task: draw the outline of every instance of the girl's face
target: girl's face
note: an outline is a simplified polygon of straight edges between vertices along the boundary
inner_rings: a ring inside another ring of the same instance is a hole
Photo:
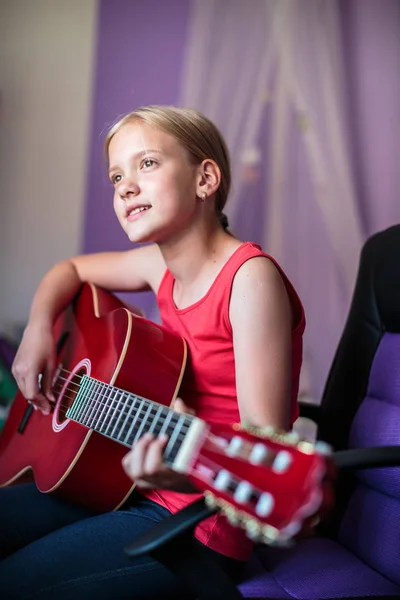
[[[122,227],[132,242],[162,242],[188,227],[194,217],[197,203],[196,192],[196,183],[199,178],[199,167],[191,163],[187,152],[173,136],[137,121],[125,124],[113,137],[109,145],[109,177],[114,189],[114,210]]]

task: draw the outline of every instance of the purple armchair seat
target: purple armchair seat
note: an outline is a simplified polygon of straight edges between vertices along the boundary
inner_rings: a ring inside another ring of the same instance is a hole
[[[211,581],[206,588],[200,574],[196,579],[197,557],[185,562],[185,572],[169,562],[168,566],[185,579],[197,598],[250,598],[269,599],[294,598],[301,600],[364,598],[371,597],[385,599],[400,597],[400,469],[396,466],[364,469],[340,471],[335,510],[330,520],[321,526],[315,537],[299,541],[287,550],[257,545],[237,589],[221,580],[217,594]],[[335,451],[382,446],[400,446],[400,226],[394,226],[371,237],[363,248],[356,285],[347,322],[338,347],[319,408],[317,437],[331,444]],[[133,555],[148,551],[152,545],[159,545],[154,555],[163,562],[162,544],[170,554],[170,544],[176,543],[175,535],[184,531],[181,521],[178,533],[174,527],[175,514],[170,520],[170,531],[161,540],[155,526],[152,542],[141,546],[141,539],[135,540],[127,552]],[[190,555],[190,537],[188,533],[196,524],[193,513],[186,532],[187,555]],[[204,508],[199,505],[199,520],[205,517]]]
[[[298,598],[303,599],[356,598],[398,596],[400,588],[377,572],[366,565],[363,561],[334,541],[326,538],[316,538],[302,541],[289,551],[272,548],[257,549],[246,568],[243,583],[238,586],[244,598]]]

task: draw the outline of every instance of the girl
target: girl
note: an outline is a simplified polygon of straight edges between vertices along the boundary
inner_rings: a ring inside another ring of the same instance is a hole
[[[296,405],[305,321],[302,306],[293,287],[275,261],[254,244],[240,241],[226,231],[226,218],[222,213],[230,188],[230,168],[227,148],[216,126],[197,111],[155,106],[138,109],[116,122],[106,137],[109,179],[114,189],[114,213],[132,243],[153,242],[130,251],[79,256],[58,264],[45,275],[34,296],[29,319],[12,371],[24,396],[46,415],[50,412],[51,384],[56,362],[52,325],[59,314],[70,302],[85,281],[113,291],[153,290],[156,295],[163,324],[186,339],[190,355],[175,409],[193,411],[201,418],[212,423],[229,423],[246,420],[255,425],[287,430],[298,415]],[[184,477],[163,466],[162,455],[166,440],[145,435],[124,458],[124,469],[139,484],[127,503],[119,510],[97,516],[86,508],[67,503],[54,495],[40,494],[33,483],[13,486],[0,490],[0,535],[1,541],[0,586],[6,598],[75,599],[177,597],[185,592],[172,574],[146,556],[133,562],[126,558],[122,549],[137,535],[198,497]],[[203,522],[196,530],[196,539],[232,574],[248,556],[252,545],[241,530],[231,527],[220,514]],[[40,390],[37,381],[42,374]]]

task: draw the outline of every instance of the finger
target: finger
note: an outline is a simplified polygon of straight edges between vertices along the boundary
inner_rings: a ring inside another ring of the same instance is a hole
[[[37,404],[34,404],[32,400],[28,399],[26,399],[27,403],[30,404],[35,411],[38,410],[38,406],[35,405]]]
[[[51,410],[51,406],[48,400],[42,395],[44,394],[39,393],[36,397],[31,399],[31,403],[36,407],[45,415],[46,415],[50,414]]]
[[[28,396],[26,391],[26,387],[25,378],[21,376],[18,376],[18,378],[16,373],[13,373],[15,379],[19,389],[24,398],[28,400]]]
[[[145,454],[149,445],[154,438],[151,434],[145,434],[140,440],[133,445],[132,450],[125,455],[122,461],[123,467],[128,476],[135,480],[143,476],[144,473],[143,468]]]
[[[168,442],[168,436],[164,435],[161,435],[149,445],[145,454],[143,467],[145,476],[152,476],[160,472],[160,471],[164,465],[163,458],[163,452]]]
[[[24,396],[28,399],[32,399],[36,398],[39,394],[39,386],[37,377],[33,377],[31,374],[23,379],[23,386],[20,388]]]
[[[50,362],[44,370],[42,379],[41,384],[41,391],[46,398],[50,401],[55,402],[55,400],[52,389],[52,384],[54,373],[54,363]]]
[[[29,387],[26,383],[26,379],[20,375],[17,381],[19,389],[26,400],[27,402],[33,406],[34,410],[38,410],[39,407],[36,398],[32,397],[30,397],[29,392]]]
[[[133,457],[133,453],[134,452],[130,451],[123,457],[122,462],[122,466],[125,472],[131,479],[135,480],[134,472],[132,466]]]

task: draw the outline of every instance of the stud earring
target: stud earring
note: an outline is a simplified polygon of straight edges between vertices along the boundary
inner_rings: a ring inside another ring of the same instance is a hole
[[[201,201],[204,202],[205,202],[205,201],[207,197],[207,193],[205,192],[204,191],[201,195]]]

